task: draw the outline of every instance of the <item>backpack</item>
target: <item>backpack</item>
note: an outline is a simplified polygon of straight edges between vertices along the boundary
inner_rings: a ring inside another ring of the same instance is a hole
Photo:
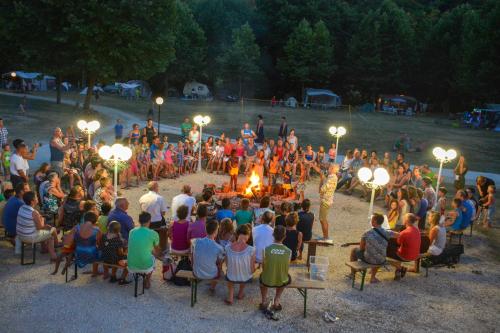
[[[183,257],[178,263],[176,268],[172,271],[173,273],[170,280],[172,282],[176,285],[179,286],[188,286],[190,285],[190,281],[186,278],[181,278],[176,276],[176,273],[182,270],[191,271],[192,271],[192,266],[190,261],[188,257]]]
[[[449,268],[455,267],[453,266],[459,263],[460,257],[464,252],[464,248],[463,244],[451,244],[447,245],[441,254],[437,256],[432,256],[426,257],[422,259],[422,267],[445,266]]]

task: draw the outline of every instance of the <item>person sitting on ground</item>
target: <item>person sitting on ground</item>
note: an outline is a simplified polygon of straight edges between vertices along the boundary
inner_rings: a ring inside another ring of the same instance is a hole
[[[101,214],[98,218],[97,225],[103,234],[107,233],[108,231],[108,222],[109,224],[108,216],[112,208],[110,204],[106,202],[102,204],[101,209]]]
[[[245,198],[241,200],[240,206],[240,210],[236,210],[235,218],[237,226],[243,225],[246,224],[252,224],[253,220],[253,214],[251,210],[249,210],[250,202],[248,199]]]
[[[217,242],[224,248],[235,240],[235,233],[234,229],[233,222],[230,218],[225,218],[220,222],[219,233],[217,238]]]
[[[203,238],[207,236],[206,231],[206,226],[208,209],[206,204],[199,204],[197,208],[197,218],[194,222],[189,223],[187,234],[187,239],[191,241],[192,239],[197,238]]]
[[[301,232],[297,230],[297,224],[299,219],[297,212],[292,213],[288,214],[285,221],[286,225],[286,237],[283,243],[286,246],[292,251],[291,257],[291,261],[295,261],[297,258],[299,250],[302,246],[302,242],[303,236]]]
[[[297,229],[302,235],[302,239],[303,241],[300,247],[297,259],[302,260],[302,255],[304,244],[304,242],[310,241],[312,238],[312,230],[314,222],[315,216],[310,210],[311,203],[309,199],[302,200],[301,206],[302,210],[298,214],[299,220],[297,225]]]
[[[261,220],[262,215],[266,212],[270,212],[274,217],[274,211],[269,208],[270,204],[270,197],[268,196],[264,196],[260,201],[259,209],[258,207],[254,211],[254,218],[255,224],[259,224],[262,223]]]
[[[120,224],[116,221],[111,221],[109,224],[107,233],[102,238],[102,245],[101,249],[102,253],[102,260],[105,264],[109,264],[122,267],[123,269],[120,279],[116,278],[117,267],[111,267],[111,277],[109,281],[111,283],[118,282],[119,285],[124,285],[131,282],[126,280],[128,274],[126,258],[126,249],[125,242],[120,233]],[[104,270],[103,279],[105,280],[109,278],[109,266],[103,265]]]
[[[129,201],[124,197],[118,197],[115,202],[115,208],[109,213],[108,217],[108,221],[118,221],[121,226],[121,232],[124,239],[128,241],[130,231],[134,228],[134,222],[131,216],[127,212],[129,205]]]
[[[222,209],[219,209],[216,214],[215,217],[217,221],[221,222],[223,219],[228,218],[233,221],[235,218],[233,211],[230,209],[231,203],[230,199],[228,198],[223,198],[221,203],[222,205]]]
[[[215,240],[217,236],[219,226],[217,221],[212,221],[206,222],[206,237],[194,240],[192,246],[192,257],[193,275],[199,279],[206,279],[215,280],[220,277],[222,260],[223,258],[224,250]],[[209,292],[214,295],[217,281],[211,281]]]
[[[462,204],[462,200],[458,199],[459,198],[454,198],[452,201],[452,211],[450,211],[445,221],[445,222],[444,226],[448,228],[448,227],[453,231],[459,231],[463,229],[462,227],[463,221],[463,213],[461,208]]]
[[[392,231],[383,229],[382,225],[384,222],[384,215],[377,213],[372,214],[371,222],[372,228],[364,233],[361,239],[359,247],[351,250],[350,261],[353,262],[359,260],[374,265],[381,265],[385,263],[386,259],[386,253],[389,239],[398,235],[397,233]],[[373,267],[370,272],[371,274],[370,283],[374,283],[381,282],[376,278],[376,274],[378,271],[378,267]],[[354,277],[355,271],[351,268],[351,277]]]
[[[288,273],[290,260],[292,251],[284,245],[282,243],[286,236],[286,229],[282,226],[278,226],[274,229],[273,236],[273,243],[265,248],[262,272],[260,277],[261,302],[259,307],[262,311],[268,309],[267,300],[268,288],[276,288],[276,294],[274,299],[274,303],[271,308],[274,311],[279,311],[283,308],[280,303],[280,299],[285,287],[291,283],[291,278]]]
[[[57,258],[55,248],[58,244],[57,229],[49,225],[45,224],[45,220],[35,208],[39,202],[36,195],[33,191],[28,191],[23,194],[24,205],[20,207],[17,216],[16,231],[17,237],[19,237],[20,241],[27,243],[36,243],[43,242],[47,245],[49,253],[51,257],[51,261],[55,261]]]
[[[441,216],[439,212],[435,211],[430,211],[428,216],[428,220],[430,229],[429,235],[430,245],[427,254],[433,256],[439,256],[443,251],[446,245],[446,228],[439,223]]]
[[[228,296],[224,301],[227,305],[232,305],[234,293],[234,284],[239,284],[238,300],[242,300],[244,297],[244,292],[245,284],[252,281],[253,274],[255,271],[255,248],[247,244],[252,230],[248,224],[241,224],[236,231],[236,241],[226,246],[225,249],[226,254],[225,261],[227,267],[226,276],[228,291]]]
[[[179,253],[188,253],[190,249],[190,241],[188,237],[188,231],[189,223],[187,219],[189,209],[187,205],[182,205],[178,207],[176,215],[177,215],[178,219],[173,221],[170,227],[169,233],[169,237],[171,240],[171,251]]]
[[[92,264],[92,277],[98,276],[98,266],[95,262],[100,259],[100,252],[98,249],[100,246],[102,237],[102,233],[96,225],[98,217],[94,212],[88,212],[83,215],[84,222],[76,226],[74,232],[75,258],[76,265],[81,268],[82,268],[89,264]]]
[[[130,235],[128,241],[128,253],[127,262],[129,271],[134,272],[140,272],[146,274],[145,284],[145,288],[149,289],[151,285],[151,276],[155,267],[155,257],[159,256],[161,252],[159,241],[159,236],[157,232],[149,228],[151,221],[151,215],[145,211],[139,214],[139,222],[140,226],[136,227],[130,231]]]
[[[406,213],[403,219],[405,229],[399,233],[397,240],[398,249],[395,253],[389,252],[387,256],[397,261],[392,264],[396,267],[395,280],[399,280],[405,276],[407,269],[401,265],[401,262],[413,261],[417,259],[420,253],[421,238],[419,229],[414,225],[417,220],[416,216],[411,213]],[[415,272],[417,267],[409,270],[411,272]]]
[[[280,206],[280,214],[276,216],[275,221],[275,226],[282,225],[282,226],[286,226],[285,220],[288,215],[292,210],[293,208],[291,203],[287,201],[283,201]]]
[[[267,247],[273,243],[273,229],[272,224],[274,219],[274,215],[270,212],[265,212],[262,217],[262,223],[259,225],[253,228],[252,234],[253,238],[253,243],[256,249],[256,262],[260,264],[263,262],[263,255],[264,251]]]

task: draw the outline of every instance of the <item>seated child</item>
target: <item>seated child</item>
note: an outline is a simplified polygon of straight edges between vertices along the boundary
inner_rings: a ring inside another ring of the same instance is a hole
[[[253,214],[251,210],[249,210],[250,201],[245,198],[241,200],[240,207],[241,205],[240,210],[236,211],[235,218],[237,226],[239,226],[245,224],[252,224],[253,218]]]
[[[287,201],[283,201],[280,206],[281,215],[276,216],[275,222],[275,226],[282,225],[282,226],[286,226],[285,220],[287,216],[292,210],[293,208],[291,203]]]
[[[230,221],[234,219],[234,215],[232,210],[230,209],[231,203],[230,199],[228,198],[223,198],[221,202],[222,206],[222,208],[218,210],[216,214],[215,215],[216,220],[220,222],[224,219],[229,217]]]
[[[103,234],[107,233],[108,221],[108,215],[112,208],[110,203],[106,202],[104,202],[101,206],[101,214],[98,219],[97,224],[100,230]]]
[[[189,223],[187,220],[189,208],[185,205],[180,205],[177,210],[177,214],[178,220],[174,220],[170,227],[169,233],[169,237],[171,240],[171,251],[181,253],[185,253],[189,252],[190,248],[190,243],[188,239],[188,231]]]
[[[220,223],[218,238],[218,243],[224,248],[229,245],[234,241],[235,236],[233,223],[231,219],[229,218],[224,218]]]
[[[103,279],[106,280],[109,276],[109,266],[105,265],[107,264],[117,265],[124,268],[123,269],[120,279],[116,278],[117,267],[113,267],[111,270],[111,277],[109,281],[111,283],[118,282],[119,285],[124,285],[131,282],[126,280],[128,274],[126,256],[125,240],[123,239],[120,231],[121,227],[119,222],[115,221],[110,221],[108,228],[108,232],[102,237],[102,246],[101,248],[102,254],[101,258],[105,264],[103,266],[104,270]]]

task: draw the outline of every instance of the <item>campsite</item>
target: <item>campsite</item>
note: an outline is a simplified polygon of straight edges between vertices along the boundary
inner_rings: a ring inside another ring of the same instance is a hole
[[[500,324],[500,209],[498,186],[500,182],[500,67],[499,0],[349,0],[192,0],[66,1],[5,1],[0,3],[0,37],[0,225],[0,323],[4,332],[318,332],[497,332]]]

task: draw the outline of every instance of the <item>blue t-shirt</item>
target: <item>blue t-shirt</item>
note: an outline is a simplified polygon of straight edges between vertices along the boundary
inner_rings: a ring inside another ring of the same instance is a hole
[[[426,216],[428,207],[428,201],[424,198],[421,199],[420,207],[417,213],[417,216],[421,218],[420,219],[425,221]]]
[[[155,153],[158,149],[158,146],[154,144],[152,144],[150,148],[151,158],[151,159],[155,159],[157,158],[155,154]]]
[[[195,240],[193,247],[193,256],[194,260],[193,273],[197,278],[202,279],[212,279],[218,276],[217,259],[222,259],[224,252],[223,248],[213,240],[209,238],[205,237],[206,238],[200,238]]]
[[[232,210],[226,209],[220,209],[222,210],[218,210],[215,217],[216,217],[216,220],[221,221],[225,218],[229,218],[232,220],[236,219],[235,218],[233,213]]]
[[[455,231],[463,229],[462,228],[463,216],[461,208],[457,208],[456,210],[457,216],[454,222],[451,226],[451,229]]]
[[[128,240],[129,236],[129,232],[135,227],[134,224],[132,217],[131,217],[124,211],[118,208],[115,208],[109,213],[108,218],[108,226],[111,221],[116,221],[120,223],[121,227],[120,231],[124,239]]]
[[[114,128],[115,133],[115,137],[120,137],[120,139],[123,135],[123,130],[124,126],[121,124],[116,124]]]
[[[462,208],[465,208],[465,211],[462,211],[462,222],[461,229],[465,229],[466,228],[470,225],[474,208],[473,207],[470,202],[466,201],[463,201],[462,206]]]
[[[4,208],[3,215],[3,222],[5,229],[6,233],[14,237],[16,234],[17,217],[20,207],[24,205],[24,201],[20,199],[13,195],[7,202]]]

